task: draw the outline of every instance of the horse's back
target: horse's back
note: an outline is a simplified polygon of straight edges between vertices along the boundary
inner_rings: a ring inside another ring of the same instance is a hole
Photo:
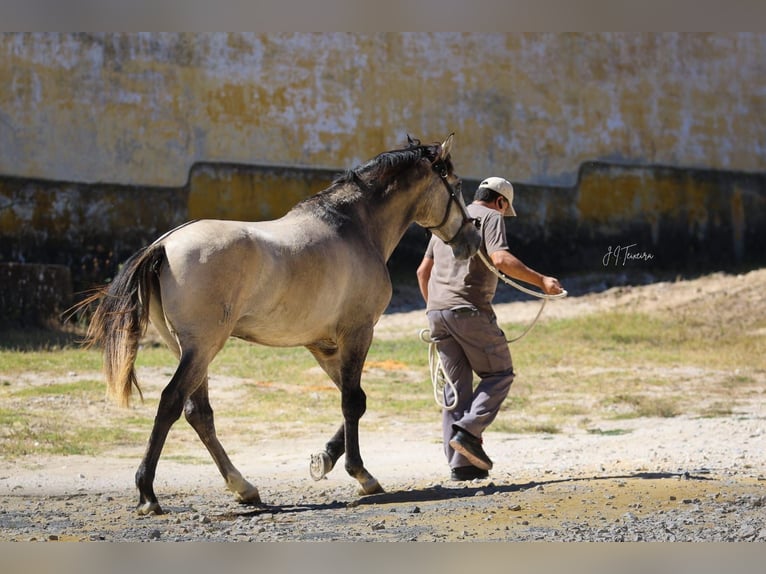
[[[262,222],[244,222],[217,220],[201,220],[185,226],[162,239],[166,254],[165,266],[160,278],[165,321],[170,322],[174,331],[204,332],[224,338],[232,335],[269,345],[286,346],[310,344],[318,339],[331,338],[342,323],[355,321],[375,321],[388,303],[390,289],[385,268],[379,261],[370,261],[356,243],[340,238],[328,227],[305,216],[294,217],[289,214],[284,219]]]

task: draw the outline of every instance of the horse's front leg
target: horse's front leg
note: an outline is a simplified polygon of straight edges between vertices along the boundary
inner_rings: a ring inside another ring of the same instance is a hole
[[[377,480],[365,469],[360,452],[358,432],[358,423],[366,408],[366,395],[359,385],[349,388],[345,386],[342,390],[342,407],[344,419],[345,439],[345,468],[349,475],[353,477],[361,484],[361,494],[367,495],[384,491]]]
[[[318,481],[325,477],[334,467],[336,463],[345,451],[345,425],[341,424],[339,429],[329,441],[325,444],[325,450],[311,456],[310,467],[310,474],[313,479]]]
[[[358,423],[366,408],[366,397],[361,388],[361,375],[366,355],[372,340],[372,326],[347,332],[346,344],[330,345],[313,345],[308,347],[320,365],[331,378],[341,392],[342,409],[344,421],[333,437],[326,443],[325,450],[311,457],[310,472],[314,480],[319,480],[332,470],[338,459],[345,453],[345,467],[348,473],[359,481],[363,495],[383,491],[377,480],[369,474],[364,467],[360,452],[358,434]]]

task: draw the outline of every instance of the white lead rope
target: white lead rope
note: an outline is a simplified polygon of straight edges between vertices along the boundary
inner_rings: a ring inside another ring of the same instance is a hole
[[[428,351],[429,367],[435,400],[438,406],[448,411],[454,410],[457,405],[458,397],[457,387],[446,373],[436,348],[436,342],[430,337],[430,329],[422,329],[419,333],[420,339],[429,345]],[[558,299],[567,297],[568,293],[565,289],[560,293],[551,295],[530,289],[516,282],[496,268],[479,249],[478,254],[481,260],[493,274],[507,284],[527,294],[542,300],[541,305],[534,319],[521,334],[514,338],[505,340],[509,343],[513,343],[519,340],[529,333],[540,317],[547,301],[551,299]],[[443,399],[445,387],[449,387],[454,397],[452,404],[447,405]]]
[[[432,382],[434,399],[438,406],[448,411],[454,410],[457,405],[458,394],[457,389],[453,382],[445,372],[439,355],[437,351],[436,343],[430,336],[430,329],[423,329],[419,332],[419,336],[422,341],[428,344],[428,350],[429,370]],[[454,398],[452,404],[447,405],[444,399],[445,395],[444,391],[445,387],[449,387]]]

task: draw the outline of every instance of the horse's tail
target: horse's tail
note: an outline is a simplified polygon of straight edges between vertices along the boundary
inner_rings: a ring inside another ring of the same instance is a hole
[[[104,349],[104,369],[107,385],[107,394],[123,406],[129,405],[133,387],[143,396],[137,379],[134,365],[140,340],[145,332],[148,323],[150,298],[160,265],[165,260],[165,250],[162,244],[157,242],[143,248],[129,258],[110,284],[83,304],[99,301],[88,328],[86,343],[89,347],[99,343]]]

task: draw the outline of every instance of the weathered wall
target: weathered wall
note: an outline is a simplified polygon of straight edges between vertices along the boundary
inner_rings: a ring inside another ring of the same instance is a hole
[[[50,179],[164,186],[181,186],[193,162],[210,161],[345,168],[403,142],[407,133],[431,142],[457,131],[456,153],[463,176],[481,178],[494,173],[520,182],[573,185],[581,163],[600,159],[757,172],[766,166],[766,34],[599,33],[549,34],[412,33],[348,34],[178,34],[4,34],[0,35],[0,174]]]
[[[0,177],[0,261],[58,264],[70,268],[76,289],[92,287],[112,277],[118,265],[137,248],[151,241],[159,234],[185,221],[187,214],[187,194],[184,188],[165,188],[103,184],[89,184],[8,177]]]
[[[0,262],[0,328],[24,325],[53,326],[59,322],[59,317],[68,309],[72,302],[72,287],[70,271],[67,267],[59,265],[6,263]]]
[[[509,231],[514,243],[514,251],[524,259],[551,272],[591,272],[616,270],[673,271],[684,274],[766,264],[766,174],[680,168],[667,166],[636,166],[591,162],[582,165],[575,186],[562,188],[516,185],[519,217],[508,220]]]
[[[517,217],[506,219],[513,251],[532,266],[556,273],[595,272],[611,266],[626,267],[623,261],[603,261],[609,248],[632,246],[632,253],[648,253],[652,257],[637,264],[645,270],[700,271],[766,263],[766,173],[750,173],[654,166],[636,166],[591,162],[583,165],[574,186],[531,185],[515,181]],[[84,289],[109,279],[128,256],[163,233],[189,219],[212,218],[259,220],[279,217],[300,200],[328,186],[339,172],[319,169],[231,164],[202,163],[193,165],[186,184],[177,188],[88,184],[0,177],[0,261],[57,263],[70,267],[75,288]],[[392,263],[413,269],[422,254],[428,234],[414,225],[392,258]],[[470,201],[480,180],[467,178],[462,185],[466,201]]]
[[[61,264],[69,268],[76,291],[108,279],[130,253],[186,219],[204,217],[259,219],[276,218],[302,198],[325,187],[336,173],[405,142],[406,133],[431,142],[457,131],[454,159],[468,196],[485,175],[502,175],[516,183],[518,218],[508,221],[514,251],[533,266],[550,273],[593,271],[621,261],[604,257],[611,248],[631,246],[644,269],[702,270],[766,264],[766,34],[741,33],[725,34],[458,34],[454,33],[308,34],[1,34],[0,46],[0,261]],[[412,228],[391,261],[411,267],[425,243],[425,232]]]

